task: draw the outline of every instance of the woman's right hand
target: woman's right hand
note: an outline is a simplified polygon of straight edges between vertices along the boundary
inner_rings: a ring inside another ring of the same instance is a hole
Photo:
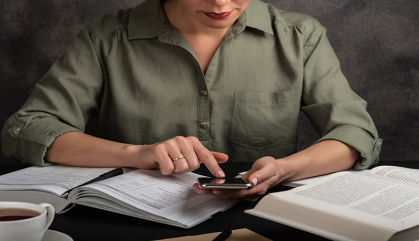
[[[159,168],[163,175],[168,175],[172,173],[190,172],[200,167],[200,163],[204,163],[211,173],[216,177],[221,178],[225,177],[225,174],[219,166],[218,163],[223,163],[228,160],[228,156],[225,154],[217,152],[212,152],[202,145],[196,137],[191,136],[189,137],[178,136],[171,139],[156,144],[137,146],[133,145],[127,146],[130,150],[132,154],[131,156],[132,166],[143,169],[148,169]]]
[[[106,140],[78,132],[68,132],[56,138],[47,151],[45,155],[45,160],[51,162],[71,166],[98,167],[133,167],[145,169],[151,169],[158,168],[164,176],[173,173],[188,172],[199,168],[200,164],[204,163],[212,174],[217,177],[221,178],[225,176],[218,163],[226,162],[228,158],[226,154],[215,152],[211,152],[201,144],[199,140],[195,137],[184,137],[180,136],[158,143],[150,145],[133,145]]]

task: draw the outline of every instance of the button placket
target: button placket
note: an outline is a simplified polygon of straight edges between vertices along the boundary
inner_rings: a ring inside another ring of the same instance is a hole
[[[207,90],[203,88],[199,93],[198,106],[198,139],[201,141],[208,141],[209,139],[209,127],[208,129],[209,123],[209,101],[208,92]]]

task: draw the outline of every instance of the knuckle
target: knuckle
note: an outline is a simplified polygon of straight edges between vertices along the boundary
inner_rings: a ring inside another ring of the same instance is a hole
[[[194,136],[189,136],[186,138],[188,141],[195,142],[199,142],[198,138]]]
[[[191,164],[191,162],[188,167],[188,171],[187,169],[188,172],[191,171],[195,170],[199,168],[199,167],[200,166],[195,163]]]
[[[183,142],[185,138],[186,137],[181,136],[177,136],[172,139],[175,140],[177,142]]]
[[[152,149],[152,150],[154,153],[158,153],[164,151],[165,148],[163,144],[159,144],[155,145]]]
[[[179,172],[184,172],[188,170],[188,169],[185,165],[181,165],[180,169],[179,167]]]
[[[252,179],[256,178],[258,182],[259,183],[263,182],[267,179],[264,178],[266,178],[266,174],[260,171],[255,173],[254,174],[250,179]]]
[[[204,155],[204,158],[209,159],[213,157],[211,153],[209,151],[205,151],[203,155]]]
[[[165,143],[168,147],[173,149],[176,145],[177,147],[177,141],[173,138],[174,139],[167,140]]]
[[[192,165],[191,163],[191,168],[194,170],[199,168],[200,166],[200,165],[197,161],[195,164],[195,161]]]
[[[185,162],[181,162],[177,164],[176,164],[175,168],[175,172],[184,172],[188,170],[189,168],[189,167]]]
[[[275,169],[276,166],[274,162],[270,161],[272,162],[268,162],[266,165],[271,169]]]
[[[160,170],[163,175],[169,175],[173,172],[173,168],[167,168],[160,166]]]
[[[202,151],[199,156],[201,160],[202,159],[205,160],[209,160],[214,159],[213,155],[212,154],[209,150],[206,149]]]
[[[200,161],[201,161],[207,165],[209,167],[215,167],[216,165],[211,161],[210,156],[206,155],[200,155],[199,157]]]
[[[182,136],[178,138],[177,137],[177,142],[183,146],[186,146],[188,149],[190,146],[186,138]]]

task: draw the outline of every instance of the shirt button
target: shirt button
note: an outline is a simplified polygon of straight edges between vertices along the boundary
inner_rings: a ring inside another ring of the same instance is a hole
[[[200,126],[202,129],[206,129],[208,126],[206,122],[202,122],[200,125]]]
[[[207,90],[201,90],[200,94],[203,96],[207,96],[208,94]]]
[[[19,128],[15,128],[13,132],[15,132],[13,133],[17,135],[21,133],[21,129]]]
[[[361,166],[362,165],[366,164],[367,159],[366,158],[362,158],[360,162]]]

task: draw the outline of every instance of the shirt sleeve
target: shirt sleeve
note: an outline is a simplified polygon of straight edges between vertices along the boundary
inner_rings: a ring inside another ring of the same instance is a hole
[[[44,160],[45,153],[47,149],[58,136],[68,132],[84,132],[85,126],[89,117],[99,109],[99,96],[101,92],[103,83],[103,76],[102,71],[91,37],[87,31],[83,30],[76,37],[73,42],[67,49],[65,53],[55,62],[48,72],[36,85],[32,93],[22,108],[8,119],[3,128],[1,136],[4,155],[8,158],[19,160],[23,162],[41,166],[52,165]]]
[[[340,63],[329,42],[326,36],[326,29],[315,20],[310,18],[305,30],[304,65],[304,80],[301,111],[306,114],[312,123],[316,131],[321,137],[316,143],[326,140],[337,140],[355,148],[361,154],[360,158],[352,168],[356,170],[360,170],[365,169],[378,162],[382,141],[379,137],[375,126],[371,118],[366,109],[368,104],[355,93],[351,89],[340,68]]]

